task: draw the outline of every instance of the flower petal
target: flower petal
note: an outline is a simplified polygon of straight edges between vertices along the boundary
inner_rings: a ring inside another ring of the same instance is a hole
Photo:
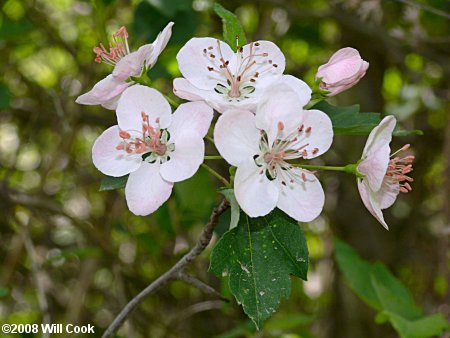
[[[108,76],[97,83],[94,86],[90,91],[80,96],[76,99],[76,103],[80,104],[91,105],[104,104],[120,95],[124,90],[128,88],[129,84],[121,81],[116,80],[112,75],[108,75]]]
[[[92,149],[92,157],[95,167],[100,171],[106,175],[117,177],[123,176],[138,169],[140,166],[143,158],[137,154],[129,154],[122,150],[117,150],[116,146],[120,144],[123,140],[119,136],[119,128],[117,125],[109,128],[100,135],[95,142]]]
[[[332,123],[327,114],[319,110],[304,110],[296,114],[301,115],[300,124],[304,126],[302,133],[299,134],[298,141],[290,147],[293,149],[307,145],[307,146],[303,148],[308,154],[302,158],[311,159],[319,156],[326,152],[330,147],[333,141],[333,130]],[[292,132],[288,127],[286,132]],[[310,128],[309,132],[306,131]]]
[[[112,74],[117,80],[121,81],[125,81],[131,76],[139,76],[141,73],[143,68],[145,57],[143,51],[148,48],[148,44],[140,48],[139,50],[126,55],[120,59],[115,66]]]
[[[155,127],[159,126],[161,129],[165,129],[170,125],[172,116],[170,105],[161,93],[155,89],[140,85],[134,85],[125,91],[122,95],[118,103],[117,111],[116,111],[119,127],[123,130],[129,131],[133,130],[140,131],[142,128],[142,119],[141,112],[143,112],[149,116],[149,122],[151,126]],[[159,125],[155,120],[159,119]]]
[[[160,32],[155,40],[152,44],[153,48],[152,53],[148,54],[146,58],[146,62],[147,66],[153,67],[162,51],[164,50],[172,34],[172,27],[174,24],[173,22],[169,22],[164,29]]]
[[[378,198],[380,206],[381,209],[385,209],[388,208],[393,205],[400,191],[400,186],[398,182],[392,183],[390,183],[388,178],[385,178],[382,185],[381,184],[381,188],[377,193]]]
[[[151,164],[143,161],[141,167],[136,171],[130,174],[125,189],[125,196],[129,210],[136,215],[143,216],[151,214],[155,211],[170,197],[173,187],[173,183],[165,181],[161,176],[159,172],[160,168],[160,164],[158,163]]]
[[[288,85],[292,89],[296,92],[300,100],[300,103],[303,107],[310,101],[312,92],[311,88],[303,81],[291,75],[283,75],[281,79],[281,82]]]
[[[221,56],[225,60],[231,61],[235,56],[230,46],[222,41],[212,38],[192,38],[181,48],[176,57],[180,71],[187,80],[196,87],[200,89],[213,89],[218,83],[222,83],[227,80],[222,74],[219,66]],[[218,71],[211,71],[207,67],[212,67]],[[213,58],[207,55],[213,55]]]
[[[253,42],[243,46],[242,53],[242,59],[249,58],[249,62],[244,62],[244,66],[250,64],[250,60],[256,62],[249,70],[253,73],[257,72],[260,74],[256,82],[256,84],[262,83],[263,79],[270,76],[282,74],[285,69],[285,56],[277,45],[270,41],[261,40]],[[231,64],[231,69],[234,69]]]
[[[185,133],[178,135],[175,141],[175,150],[169,154],[170,159],[161,165],[161,176],[166,180],[170,182],[177,182],[185,180],[193,176],[196,172],[203,161],[205,147],[204,142],[199,134],[192,132],[190,133]]]
[[[173,115],[171,124],[168,129],[173,140],[175,140],[183,134],[190,134],[194,133],[199,136],[200,139],[206,135],[211,124],[213,116],[213,110],[205,103],[200,101],[198,102],[192,102],[181,104],[176,110]]]
[[[255,117],[251,112],[237,109],[233,109],[224,112],[223,116],[220,116],[216,124],[214,132],[214,139],[216,147],[225,160],[232,165],[237,166],[244,161],[252,160],[254,155],[259,153],[260,132],[255,125]]]
[[[389,230],[388,226],[385,221],[380,206],[374,193],[370,189],[365,180],[360,180],[359,178],[358,183],[358,189],[363,203],[368,210],[383,226],[385,229]]]
[[[313,221],[321,212],[323,208],[325,199],[324,192],[319,181],[315,175],[308,171],[297,168],[293,168],[292,171],[300,178],[292,183],[288,183],[284,185],[278,182],[280,191],[277,207],[298,221],[305,222]],[[306,181],[303,181],[300,177],[304,174]]]
[[[374,152],[370,152],[368,156],[358,165],[358,171],[365,175],[365,178],[371,190],[375,192],[381,188],[383,180],[385,177],[389,164],[389,160],[390,148],[388,144],[384,144],[383,146],[379,148]]]
[[[274,209],[277,203],[279,193],[276,182],[268,179],[264,173],[260,174],[260,169],[251,158],[250,160],[241,163],[237,169],[234,183],[236,199],[245,213],[251,217],[255,217],[264,216]]]
[[[364,158],[372,152],[376,152],[377,150],[385,145],[390,143],[392,139],[392,133],[394,129],[396,124],[396,120],[394,116],[390,115],[383,118],[379,125],[372,129],[366,142],[365,148],[364,148],[362,157]]]

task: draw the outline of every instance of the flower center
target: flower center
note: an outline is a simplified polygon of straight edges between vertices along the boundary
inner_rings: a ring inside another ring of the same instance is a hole
[[[159,158],[162,163],[170,159],[170,153],[174,151],[175,147],[174,143],[169,143],[170,136],[167,130],[161,130],[159,126],[155,128],[149,124],[149,116],[143,112],[141,113],[142,119],[142,131],[131,131],[133,134],[138,133],[142,134],[138,137],[132,137],[130,132],[122,130],[118,133],[122,140],[115,148],[120,151],[125,151],[129,154],[142,154],[147,162],[154,163]],[[155,123],[159,125],[159,118],[157,118]]]
[[[414,170],[412,164],[415,156],[409,155],[401,158],[395,155],[404,151],[408,149],[411,145],[407,144],[400,149],[392,154],[389,163],[386,175],[391,183],[400,185],[400,192],[405,193],[412,190],[412,189],[409,183],[414,181],[412,178],[407,175]]]
[[[224,96],[230,101],[240,101],[249,97],[248,95],[255,91],[255,85],[258,78],[274,68],[279,67],[270,58],[269,53],[260,51],[260,43],[251,43],[249,47],[249,54],[245,56],[243,47],[237,46],[236,59],[236,64],[233,70],[230,64],[230,60],[225,59],[222,52],[219,39],[217,42],[217,47],[210,46],[202,50],[204,57],[207,58],[210,65],[207,67],[208,71],[218,73],[223,80],[223,83],[218,83],[214,89],[217,93]]]
[[[94,53],[96,54],[95,61],[99,63],[105,63],[114,66],[126,55],[131,53],[130,52],[127,39],[128,39],[128,33],[125,27],[121,27],[117,32],[113,34],[113,43],[109,43],[109,51],[105,48],[103,44],[101,43],[93,49]]]
[[[310,145],[306,141],[312,131],[312,127],[306,127],[302,124],[287,136],[283,135],[284,125],[281,121],[278,124],[278,133],[272,145],[269,145],[267,134],[263,131],[261,133],[260,146],[260,154],[255,155],[255,162],[261,169],[260,174],[265,174],[269,180],[273,180],[279,178],[281,184],[285,186],[293,183],[306,182],[306,176],[304,172],[299,173],[299,171],[293,170],[294,168],[291,164],[286,161],[306,157],[310,154],[306,148]],[[316,155],[319,149],[314,148],[311,153]]]

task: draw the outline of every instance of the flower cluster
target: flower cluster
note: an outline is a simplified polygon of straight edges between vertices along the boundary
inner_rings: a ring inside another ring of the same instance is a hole
[[[333,126],[328,114],[316,109],[307,109],[314,93],[306,83],[291,75],[285,75],[285,58],[281,50],[271,41],[256,41],[243,46],[237,45],[236,52],[225,42],[212,38],[192,38],[179,51],[176,58],[182,77],[173,80],[173,91],[179,98],[192,101],[179,105],[173,114],[166,97],[155,89],[142,85],[141,78],[146,76],[169,41],[173,23],[169,23],[152,44],[142,46],[135,52],[130,52],[127,32],[124,27],[114,34],[109,50],[102,45],[94,48],[95,60],[115,66],[112,73],[95,85],[91,91],[79,97],[76,102],[83,104],[100,104],[107,108],[116,110],[118,124],[109,128],[95,141],[92,153],[94,165],[104,174],[116,177],[129,175],[125,190],[128,208],[137,215],[147,215],[153,212],[169,198],[174,183],[192,177],[204,160],[204,138],[210,128],[214,110],[220,114],[213,131],[215,146],[223,159],[237,169],[231,178],[236,199],[243,211],[251,217],[265,216],[277,207],[296,220],[306,222],[315,219],[324,208],[325,194],[314,170],[328,167],[309,165],[305,160],[313,159],[327,152],[333,141]],[[365,206],[387,229],[381,210],[392,205],[398,193],[411,190],[409,173],[412,169],[413,156],[398,157],[396,152],[391,157],[389,145],[396,122],[394,116],[388,116],[370,133],[362,158],[355,167],[353,173],[358,176],[358,188]],[[343,48],[334,54],[327,63],[319,67],[316,77],[323,97],[335,95],[355,85],[364,75],[369,65],[354,48]]]

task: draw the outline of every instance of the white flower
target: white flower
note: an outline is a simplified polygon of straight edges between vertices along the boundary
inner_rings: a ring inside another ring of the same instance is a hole
[[[251,217],[264,216],[277,207],[298,221],[310,221],[319,215],[324,205],[324,193],[320,183],[312,172],[292,166],[288,161],[298,159],[309,159],[317,157],[327,151],[332,143],[333,133],[331,121],[325,113],[317,110],[302,110],[302,103],[297,94],[288,85],[280,85],[268,91],[269,95],[259,104],[255,115],[249,111],[233,109],[224,112],[217,122],[214,133],[215,146],[228,163],[237,167],[234,183],[236,198],[242,209]]]
[[[99,104],[108,109],[116,109],[118,100],[123,91],[131,85],[136,83],[129,78],[140,76],[144,69],[147,70],[153,67],[162,51],[166,46],[171,36],[173,22],[170,22],[158,36],[152,44],[143,45],[136,52],[130,52],[128,44],[128,32],[123,26],[113,35],[114,45],[110,44],[109,51],[101,44],[93,50],[96,55],[96,62],[103,62],[108,64],[114,66],[112,73],[100,81],[88,92],[78,97],[75,101],[80,104],[93,105]]]
[[[161,93],[154,89],[139,85],[135,85],[124,92],[119,100],[117,110],[118,125],[110,127],[97,139],[93,147],[92,154],[94,165],[103,173],[110,176],[118,177],[130,174],[125,189],[125,195],[129,209],[136,215],[148,215],[160,207],[169,197],[172,191],[173,183],[187,179],[194,175],[203,161],[204,151],[204,143],[203,138],[206,134],[213,116],[213,110],[203,102],[182,103],[172,115],[170,106]]]
[[[229,45],[219,40],[212,38],[191,38],[177,55],[179,68],[184,78],[175,78],[174,83],[174,93],[181,98],[192,101],[204,100],[220,113],[228,109],[234,108],[245,109],[254,112],[258,103],[264,96],[265,89],[277,82],[283,82],[296,91],[301,99],[306,101],[302,106],[307,104],[311,96],[311,90],[304,82],[292,76],[282,75],[285,68],[285,57],[279,48],[273,43],[269,41],[257,41],[238,48],[237,52],[233,52]]]
[[[389,144],[392,138],[392,133],[396,124],[396,120],[394,116],[386,116],[380,123],[380,124],[371,131],[362,154],[362,158],[357,168],[365,177],[358,180],[358,187],[362,201],[371,214],[388,230],[388,227],[383,216],[382,210],[391,206],[395,201],[399,192],[407,192],[411,190],[410,182],[414,180],[406,175],[412,171],[412,163],[415,156],[407,156],[403,158],[395,156],[398,153],[409,148],[409,143],[393,154],[391,156]]]

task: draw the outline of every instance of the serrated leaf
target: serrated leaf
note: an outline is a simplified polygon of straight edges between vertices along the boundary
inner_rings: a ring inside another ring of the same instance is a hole
[[[99,191],[112,190],[124,188],[126,184],[128,179],[128,175],[124,175],[126,176],[117,177],[107,176],[103,177],[103,178],[100,185]]]
[[[235,196],[234,191],[235,190],[226,188],[224,189],[219,189],[219,193],[220,193],[227,199],[230,204],[231,210],[231,217],[230,224],[229,228],[230,230],[234,228],[238,225],[240,216],[240,208]]]
[[[381,117],[379,113],[365,112],[360,112],[360,105],[355,105],[344,107],[340,107],[334,106],[325,101],[320,101],[311,108],[313,109],[317,109],[326,113],[332,121],[334,133],[344,135],[368,135],[372,129],[378,125],[381,120]],[[393,134],[395,136],[423,135],[422,130],[404,130],[397,126]]]
[[[246,39],[244,30],[241,24],[236,16],[231,12],[227,10],[219,4],[215,2],[214,7],[215,13],[222,19],[223,25],[223,35],[226,42],[230,45],[232,49],[236,52],[237,48],[236,47],[236,38],[239,37],[239,46],[243,46],[247,44],[247,40]]]
[[[226,274],[229,275],[229,286],[238,303],[242,304],[244,311],[252,320],[257,328],[278,309],[281,298],[289,297],[291,285],[290,274],[306,280],[308,267],[308,252],[305,237],[297,222],[281,211],[277,209],[263,217],[251,218],[242,211],[238,226],[224,234],[212,252],[211,259],[210,271],[219,276]]]

